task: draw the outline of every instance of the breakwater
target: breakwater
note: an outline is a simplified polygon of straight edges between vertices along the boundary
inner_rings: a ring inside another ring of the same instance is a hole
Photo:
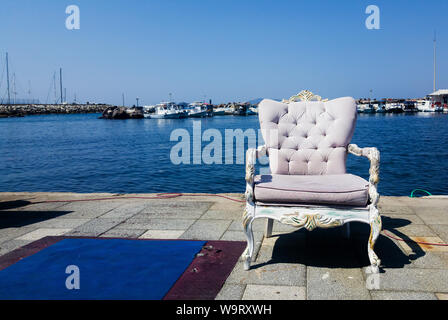
[[[91,113],[101,113],[112,105],[100,104],[30,104],[28,105],[0,105],[0,118],[11,117],[22,117],[28,115],[53,114],[68,114]]]

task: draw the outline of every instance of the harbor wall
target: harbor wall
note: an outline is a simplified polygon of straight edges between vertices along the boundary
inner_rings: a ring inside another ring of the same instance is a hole
[[[0,118],[9,117],[20,117],[28,115],[51,114],[65,114],[88,113],[101,113],[112,105],[100,104],[28,104],[26,105],[0,105]]]

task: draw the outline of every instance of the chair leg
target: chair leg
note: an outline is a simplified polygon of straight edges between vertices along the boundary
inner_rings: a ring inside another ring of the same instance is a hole
[[[379,267],[382,261],[378,257],[374,251],[374,246],[382,228],[382,224],[381,217],[377,208],[372,206],[370,209],[370,219],[369,217],[370,222],[371,230],[369,238],[368,247],[368,252],[369,258],[371,265],[371,273],[379,273]]]
[[[252,226],[253,218],[251,217],[244,226],[244,231],[246,235],[247,241],[247,246],[243,254],[242,255],[242,259],[244,263],[244,270],[249,270],[251,261],[254,251],[254,238],[252,230]]]
[[[274,220],[268,218],[266,222],[265,233],[265,238],[270,238],[272,236],[273,224]]]
[[[254,210],[253,206],[252,206],[248,204],[244,212],[243,219],[243,229],[245,233],[247,240],[247,246],[245,250],[242,255],[242,259],[244,263],[244,270],[249,270],[251,261],[254,251],[254,238],[252,228],[252,224],[254,220],[253,211]]]
[[[344,238],[346,239],[350,239],[351,233],[350,227],[350,223],[346,223],[343,228],[344,228],[343,233],[344,231]]]

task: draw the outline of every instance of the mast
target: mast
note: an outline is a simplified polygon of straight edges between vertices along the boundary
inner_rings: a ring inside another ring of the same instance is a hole
[[[53,78],[54,94],[54,99],[56,105],[57,103],[57,97],[56,82],[56,72],[54,72],[53,74]]]
[[[434,30],[434,72],[433,87],[435,93],[436,90],[436,33]]]
[[[16,88],[16,76],[14,72],[13,75],[13,92],[12,92],[14,96],[14,104],[16,104],[16,99],[17,95]]]
[[[60,68],[60,102],[62,105],[63,101],[63,97],[62,84],[62,68]]]
[[[125,107],[125,97],[123,92],[122,95],[122,106]]]
[[[8,57],[8,53],[6,53],[6,62],[7,78],[7,87],[8,97],[8,101],[7,99],[8,103],[7,102],[8,106],[11,102],[10,99],[10,91],[9,74],[9,66]]]

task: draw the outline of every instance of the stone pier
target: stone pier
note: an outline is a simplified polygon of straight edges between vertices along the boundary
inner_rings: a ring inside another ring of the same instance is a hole
[[[265,239],[263,234],[264,222],[259,220],[254,223],[256,253],[251,271],[244,271],[242,261],[237,264],[217,297],[224,300],[265,299],[448,299],[448,246],[421,245],[417,242],[448,243],[448,197],[409,198],[405,197],[381,197],[380,209],[383,219],[383,233],[377,242],[376,251],[382,261],[382,272],[373,287],[365,284],[370,280],[364,271],[369,264],[367,256],[368,225],[351,223],[351,239],[344,239],[342,228],[338,228],[309,232],[275,223],[273,237]],[[241,224],[244,203],[232,201],[217,196],[185,196],[169,199],[126,199],[126,197],[154,197],[154,194],[123,195],[101,194],[45,193],[0,193],[0,256],[45,236],[65,235],[151,239],[245,240]],[[68,202],[72,200],[99,198],[112,197],[114,199],[82,202]],[[222,194],[234,199],[243,200],[242,194]],[[33,204],[44,200],[65,200],[60,202]],[[407,241],[395,240],[386,235]]]

